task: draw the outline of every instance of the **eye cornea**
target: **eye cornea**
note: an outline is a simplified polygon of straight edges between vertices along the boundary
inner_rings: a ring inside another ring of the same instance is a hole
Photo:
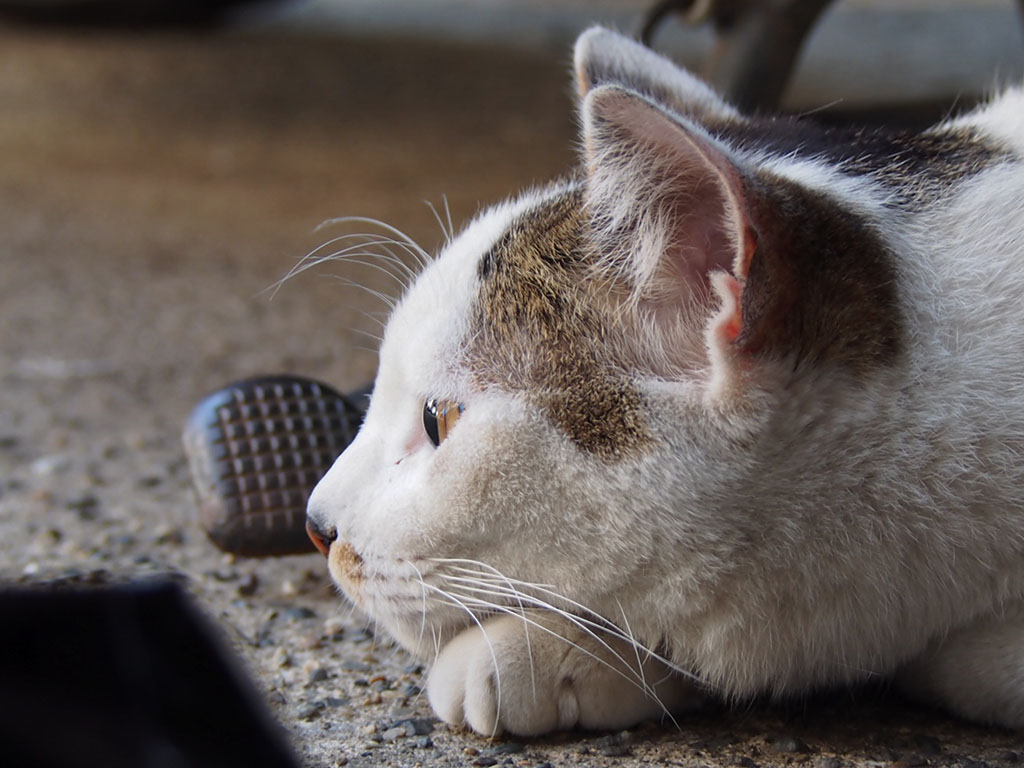
[[[430,399],[425,402],[423,410],[423,425],[428,437],[436,448],[444,441],[464,410],[464,405],[451,400]]]

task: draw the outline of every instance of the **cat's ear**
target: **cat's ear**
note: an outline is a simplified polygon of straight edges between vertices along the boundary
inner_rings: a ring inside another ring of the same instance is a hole
[[[749,337],[755,329],[749,327],[762,313],[748,307],[745,320],[743,287],[758,243],[743,169],[706,133],[639,95],[612,85],[593,89],[584,100],[582,112],[586,174],[586,202],[595,240],[608,269],[623,279],[635,296],[649,305],[676,306],[685,313],[695,306],[719,310],[707,327],[706,338],[717,389],[730,385],[737,367],[745,365],[737,341],[742,334]]]
[[[619,34],[601,27],[592,27],[577,39],[574,54],[574,64],[577,91],[581,100],[594,88],[604,85],[618,85],[644,95],[682,115],[690,116],[699,120],[708,118],[722,120],[739,118],[739,113],[703,82],[645,46]]]

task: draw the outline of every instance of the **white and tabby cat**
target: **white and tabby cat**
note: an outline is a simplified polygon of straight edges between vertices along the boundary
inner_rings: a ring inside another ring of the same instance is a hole
[[[976,111],[918,134],[826,129],[804,121],[745,117],[669,61],[612,32],[593,28],[575,46],[583,156],[578,175],[512,199],[481,214],[419,275],[388,323],[374,395],[364,427],[310,498],[309,526],[328,552],[331,575],[352,600],[416,655],[433,659],[427,694],[440,718],[481,731],[532,734],[576,726],[613,729],[693,705],[707,694],[732,699],[893,676],[908,694],[978,721],[1024,726],[1024,93],[1015,89]]]

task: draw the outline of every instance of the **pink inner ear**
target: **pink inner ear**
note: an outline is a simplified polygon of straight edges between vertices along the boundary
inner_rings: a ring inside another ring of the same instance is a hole
[[[740,252],[742,244],[737,242],[734,206],[714,172],[706,167],[695,170],[694,178],[699,172],[704,178],[681,180],[688,190],[672,203],[674,224],[664,266],[674,270],[681,279],[695,288],[698,295],[709,296],[710,274],[719,271],[745,274],[746,260]]]
[[[737,339],[742,338],[744,287],[757,244],[742,172],[726,151],[700,127],[661,108],[639,95],[614,87],[602,85],[589,93],[584,102],[585,137],[591,185],[588,191],[592,206],[619,216],[626,209],[642,224],[631,231],[643,238],[647,230],[658,232],[657,237],[628,244],[628,251],[634,255],[634,273],[641,281],[657,317],[665,317],[669,328],[678,321],[680,308],[687,319],[704,315],[705,308],[712,316],[701,328],[712,365],[714,390],[732,384]]]
[[[749,241],[752,232],[746,215],[740,174],[727,156],[707,137],[637,96],[620,91],[608,94],[602,105],[604,118],[628,130],[641,152],[647,155],[646,164],[662,186],[662,195],[654,202],[664,213],[671,229],[664,266],[690,287],[690,294],[710,295],[710,274],[720,270],[731,272],[741,279],[747,274],[752,251]]]

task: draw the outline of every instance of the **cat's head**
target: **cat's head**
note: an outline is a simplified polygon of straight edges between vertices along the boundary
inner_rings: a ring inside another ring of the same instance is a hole
[[[643,47],[603,29],[585,33],[575,47],[583,159],[577,175],[493,207],[476,218],[418,277],[389,320],[370,408],[360,433],[317,487],[309,503],[309,522],[329,542],[331,575],[350,598],[411,649],[430,654],[436,640],[486,614],[547,603],[570,611],[590,609],[616,622],[622,610],[650,636],[666,629],[651,625],[660,593],[671,578],[678,598],[697,599],[700,580],[722,569],[749,533],[735,517],[756,495],[766,440],[778,440],[770,451],[788,451],[777,413],[820,387],[825,369],[834,380],[861,383],[900,354],[891,268],[865,221],[830,204],[826,187],[844,181],[811,162],[788,161],[729,137],[742,136],[749,122],[699,81]]]

